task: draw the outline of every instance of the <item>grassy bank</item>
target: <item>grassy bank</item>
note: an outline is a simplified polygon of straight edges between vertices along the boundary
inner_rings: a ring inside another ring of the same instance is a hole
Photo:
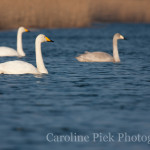
[[[0,29],[9,29],[16,28],[22,25],[27,27],[44,28],[76,27],[81,27],[90,25],[93,22],[99,21],[102,22],[143,22],[150,23],[150,10],[149,8],[150,4],[150,0],[125,0],[127,1],[119,0],[64,0],[0,0]]]

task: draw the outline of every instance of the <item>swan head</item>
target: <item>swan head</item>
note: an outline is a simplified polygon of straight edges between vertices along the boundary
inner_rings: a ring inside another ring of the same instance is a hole
[[[122,35],[120,33],[116,33],[114,36],[114,39],[118,39],[117,40],[121,39],[126,40],[126,38]]]
[[[47,37],[43,34],[41,34],[37,36],[37,40],[41,42],[41,43],[46,42],[54,42],[54,41]]]
[[[22,33],[26,32],[30,32],[29,31],[28,29],[23,27],[19,27],[18,31]]]

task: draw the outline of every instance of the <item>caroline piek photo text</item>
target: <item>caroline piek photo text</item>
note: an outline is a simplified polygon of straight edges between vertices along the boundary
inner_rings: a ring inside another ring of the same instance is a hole
[[[68,143],[71,142],[75,142],[86,143],[90,142],[97,143],[95,142],[103,143],[120,142],[129,143],[127,142],[134,143],[143,143],[150,144],[150,133],[148,136],[148,134],[146,135],[138,133],[136,134],[130,134],[126,132],[114,133],[109,132],[107,133],[101,133],[103,132],[96,133],[92,133],[88,135],[83,135],[72,132],[68,133],[70,134],[61,135],[49,132],[46,136],[46,140],[51,143],[52,142],[57,142],[55,143],[64,142]]]

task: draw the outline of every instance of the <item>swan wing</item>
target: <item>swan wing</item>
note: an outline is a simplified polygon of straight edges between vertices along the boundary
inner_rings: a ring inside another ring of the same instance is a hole
[[[6,47],[0,47],[0,57],[7,56],[18,56],[18,54],[16,50],[12,48]]]
[[[38,69],[31,64],[23,61],[7,61],[9,62],[1,63],[0,66],[0,73],[3,74],[39,74],[41,73],[37,70]]]
[[[113,62],[114,60],[112,56],[107,53],[103,52],[87,52],[84,54],[79,55],[81,56],[76,57],[77,60],[81,62]]]

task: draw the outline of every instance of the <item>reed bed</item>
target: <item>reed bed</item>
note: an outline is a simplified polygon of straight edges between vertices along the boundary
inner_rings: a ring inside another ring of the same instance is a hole
[[[141,23],[150,23],[150,8],[149,10],[150,4],[150,0],[112,0],[94,0],[94,4],[91,0],[91,7],[92,21],[110,22],[124,22]]]
[[[150,10],[149,8],[150,4],[150,0],[124,0],[126,1],[120,0],[0,0],[0,29],[10,29],[17,28],[22,25],[27,27],[38,28],[59,28],[78,27],[82,27],[89,26],[93,22],[135,22],[150,23]]]
[[[89,0],[0,0],[0,28],[2,29],[7,28],[7,29],[11,28],[15,28],[22,25],[27,27],[40,28],[45,28],[49,27],[53,28],[66,27],[81,27],[89,25],[91,21],[89,15]]]

